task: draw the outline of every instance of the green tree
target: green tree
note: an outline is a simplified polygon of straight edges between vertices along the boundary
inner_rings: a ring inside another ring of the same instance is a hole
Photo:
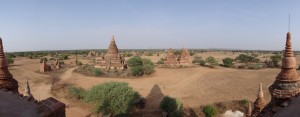
[[[279,67],[280,66],[279,63],[282,58],[283,57],[279,54],[274,54],[276,55],[270,56],[272,66],[275,67]]]
[[[254,56],[250,56],[245,54],[240,54],[237,58],[236,56],[236,60],[239,60],[244,63],[253,62],[254,62],[258,60],[257,58],[256,60]]]
[[[234,65],[233,61],[234,63],[234,59],[230,58],[226,58],[221,61],[223,61],[223,65],[226,67],[233,67]]]
[[[150,74],[154,72],[155,65],[154,64],[150,59],[144,58],[142,59],[141,57],[135,56],[137,57],[133,57],[127,61],[128,65],[130,68],[131,75],[136,76],[141,76],[145,74],[149,75]]]
[[[200,64],[198,65],[204,66],[206,62],[204,62],[206,61],[201,58],[203,57],[195,57],[193,61],[191,62],[193,63]]]
[[[155,65],[154,64],[151,60],[147,58],[143,58],[142,60],[143,64],[142,66],[144,74],[147,74],[148,75],[154,72]]]
[[[183,105],[178,99],[167,96],[165,96],[161,102],[160,104],[160,108],[164,111],[168,113],[168,115],[170,115],[172,117],[178,117],[182,116],[183,109]]]
[[[113,116],[118,116],[126,114],[134,107],[134,102],[138,100],[140,96],[137,92],[133,90],[134,89],[127,84],[129,83],[121,82],[108,82],[106,83],[94,86],[89,90],[88,90],[84,99],[86,102],[90,102],[94,104],[95,104],[95,113],[103,113],[104,115],[113,114]]]
[[[215,67],[217,64],[218,66],[218,62],[214,57],[210,56],[206,59],[206,62],[210,64],[210,67]]]

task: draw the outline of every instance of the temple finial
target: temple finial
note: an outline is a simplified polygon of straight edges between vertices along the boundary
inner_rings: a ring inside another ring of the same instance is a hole
[[[262,87],[262,83],[259,84],[258,99],[259,98],[263,98],[264,96]]]
[[[294,55],[292,49],[291,35],[291,34],[289,31],[287,34],[286,41],[286,45],[284,53],[285,58],[286,57],[293,57]]]
[[[114,35],[112,35],[112,41],[115,41]]]

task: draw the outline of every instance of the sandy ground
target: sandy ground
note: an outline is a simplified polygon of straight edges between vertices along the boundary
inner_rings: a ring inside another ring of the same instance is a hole
[[[157,68],[155,73],[149,76],[140,78],[129,78],[125,79],[115,78],[100,78],[85,76],[72,71],[76,68],[67,69],[62,73],[57,75],[61,78],[61,82],[67,82],[83,88],[88,89],[95,85],[111,81],[126,82],[147,99],[146,110],[157,110],[160,102],[163,96],[167,95],[178,98],[183,102],[185,107],[193,107],[201,105],[224,101],[247,99],[253,101],[256,99],[259,83],[263,82],[263,89],[268,102],[270,99],[270,95],[267,88],[274,82],[275,78],[280,71],[280,69],[243,70],[219,67],[215,68],[199,67],[201,66],[193,68],[175,69]],[[39,67],[39,59],[16,58],[15,63],[11,66],[9,68],[15,79],[18,80],[20,88],[19,90],[22,94],[26,80],[29,80],[32,94],[36,99],[41,100],[53,96],[50,92],[51,86],[50,79],[50,75],[38,73]],[[66,99],[58,98],[61,101],[71,106],[65,110],[68,117],[82,117],[90,114],[91,112],[86,108],[74,105]],[[212,54],[212,56],[216,56],[216,58],[221,59],[228,56],[235,57],[231,54]],[[160,57],[154,56],[152,57],[148,57],[154,61],[160,59]],[[297,56],[298,64],[300,61],[300,57]],[[202,55],[204,58],[211,55]]]

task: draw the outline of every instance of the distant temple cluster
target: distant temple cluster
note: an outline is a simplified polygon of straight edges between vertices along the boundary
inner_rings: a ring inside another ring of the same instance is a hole
[[[166,59],[164,63],[166,65],[170,65],[174,66],[179,65],[191,65],[192,63],[192,61],[190,59],[190,54],[188,50],[189,49],[184,48],[182,49],[181,54],[177,56],[174,53],[174,51],[171,47],[169,50],[168,48]]]
[[[88,57],[98,57],[100,54],[97,52],[92,50],[88,53]]]
[[[13,75],[9,72],[7,63],[4,52],[3,51],[2,39],[0,37],[0,111],[0,115],[4,117],[18,116],[27,117],[65,117],[65,111],[66,105],[63,103],[51,97],[44,100],[39,101],[35,99],[34,98],[30,92],[30,89],[28,81],[27,81],[24,94],[20,94],[18,90],[19,86],[17,81],[13,78]]]
[[[291,34],[289,31],[287,34],[286,42],[286,46],[284,52],[284,56],[282,60],[282,66],[281,71],[277,76],[275,82],[269,87],[269,91],[271,94],[271,100],[266,106],[266,102],[264,98],[262,89],[262,85],[260,84],[258,96],[255,102],[254,103],[254,108],[251,113],[251,107],[249,104],[249,108],[247,113],[247,117],[270,117],[274,116],[279,117],[299,117],[300,113],[298,110],[300,106],[299,104],[300,98],[299,96],[300,92],[300,78],[296,70],[297,66],[296,65],[296,60],[293,53],[292,48],[291,38]]]
[[[111,69],[120,69],[122,70],[127,68],[127,66],[124,56],[121,56],[119,53],[118,47],[117,47],[114,36],[113,36],[109,46],[108,49],[107,53],[103,56],[96,58],[96,63],[95,67],[98,68],[110,70]]]

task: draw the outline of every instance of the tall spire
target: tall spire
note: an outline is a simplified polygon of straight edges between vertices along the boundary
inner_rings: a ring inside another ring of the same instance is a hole
[[[114,35],[113,34],[112,39],[109,46],[107,54],[118,54],[119,53],[118,48],[115,41]]]
[[[277,75],[276,80],[270,87],[270,92],[272,96],[272,98],[277,98],[275,99],[282,98],[288,99],[292,97],[293,97],[299,93],[300,93],[300,78],[296,70],[296,60],[293,53],[292,49],[291,34],[289,31],[287,34],[285,48],[282,61],[282,65],[281,72]]]
[[[31,94],[28,80],[27,80],[25,88],[24,96],[32,97],[32,94]]]
[[[7,63],[5,55],[3,49],[3,45],[1,37],[0,39],[0,89],[2,89],[3,88],[8,90],[11,91],[18,93],[18,82],[14,79],[12,74],[9,72]]]

